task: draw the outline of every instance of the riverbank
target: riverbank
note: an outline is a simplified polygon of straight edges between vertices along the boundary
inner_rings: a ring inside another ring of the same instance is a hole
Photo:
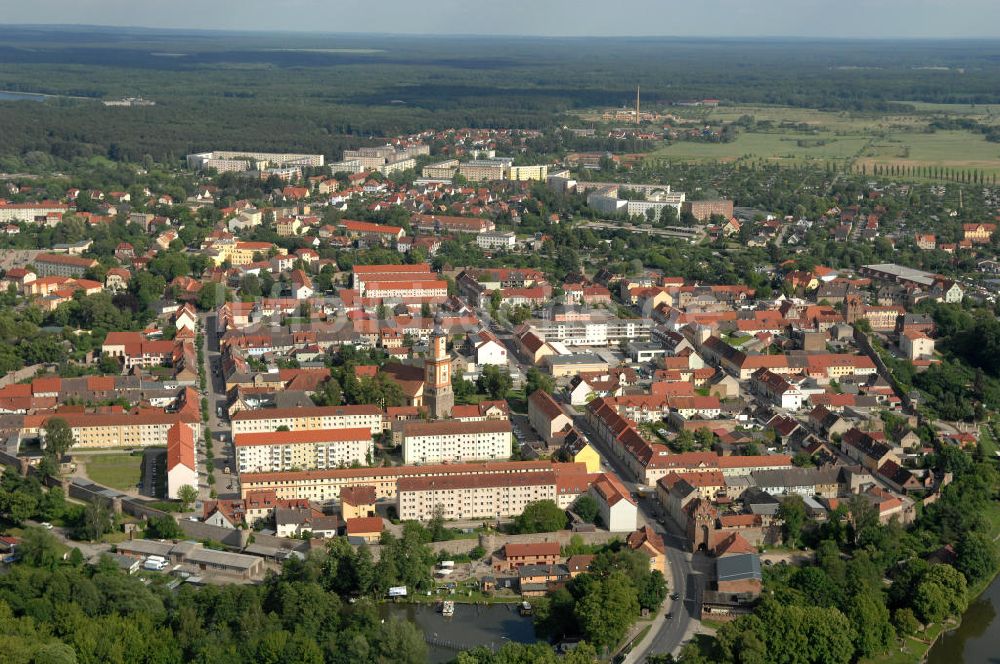
[[[958,619],[944,624],[937,624],[918,634],[907,638],[896,649],[878,657],[862,660],[858,664],[922,664],[926,662],[932,650],[942,637],[961,628],[964,620],[964,615]],[[990,587],[1000,576],[1000,568],[991,577],[969,586],[968,593],[970,607],[981,598]],[[1000,537],[1000,502],[994,502],[984,516],[990,524],[988,535],[995,543]]]

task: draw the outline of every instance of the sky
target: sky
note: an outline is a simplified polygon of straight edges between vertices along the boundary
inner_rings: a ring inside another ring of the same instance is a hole
[[[712,36],[738,37],[781,36],[853,38],[959,38],[1000,37],[1000,0],[634,0],[621,4],[604,0],[322,0],[10,0],[0,15],[0,23],[72,24],[237,30],[266,30],[326,32],[572,36]]]

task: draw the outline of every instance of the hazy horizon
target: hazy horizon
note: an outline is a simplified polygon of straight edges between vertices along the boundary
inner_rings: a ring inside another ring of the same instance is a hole
[[[847,0],[834,7],[826,0],[760,0],[757,4],[734,0],[709,0],[696,4],[671,1],[635,0],[624,11],[609,15],[606,3],[593,0],[508,0],[507,4],[486,6],[459,0],[426,0],[422,3],[382,0],[373,11],[371,3],[349,0],[334,5],[316,0],[218,0],[209,3],[181,0],[165,3],[142,0],[37,0],[8,7],[0,22],[10,25],[113,27],[181,30],[260,31],[421,35],[568,37],[710,37],[857,39],[1000,39],[1000,3],[986,0]]]

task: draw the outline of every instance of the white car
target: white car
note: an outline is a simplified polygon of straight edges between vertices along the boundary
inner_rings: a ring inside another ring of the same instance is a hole
[[[51,530],[53,529],[53,525],[51,523],[47,522],[43,522],[39,525],[47,530]]]

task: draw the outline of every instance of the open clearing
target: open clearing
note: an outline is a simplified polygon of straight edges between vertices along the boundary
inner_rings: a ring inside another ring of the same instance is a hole
[[[140,479],[143,456],[125,453],[117,454],[76,455],[75,459],[78,463],[85,464],[87,477],[96,483],[120,490],[134,490]]]
[[[736,140],[729,143],[706,143],[691,141],[676,141],[653,152],[649,158],[683,161],[728,161],[764,159],[791,166],[809,163],[819,165],[832,162],[842,167],[848,164],[863,165],[871,172],[874,166],[935,167],[958,170],[979,171],[987,176],[1000,175],[1000,143],[987,142],[982,135],[969,131],[927,131],[928,124],[935,116],[967,117],[988,124],[1000,121],[1000,106],[955,105],[912,103],[917,112],[906,114],[885,114],[834,112],[775,106],[723,106],[715,108],[672,108],[666,111],[688,120],[699,120],[709,123],[732,122],[744,116],[752,116],[758,124],[754,130],[741,130]],[[761,129],[761,122],[771,122],[771,127]]]

